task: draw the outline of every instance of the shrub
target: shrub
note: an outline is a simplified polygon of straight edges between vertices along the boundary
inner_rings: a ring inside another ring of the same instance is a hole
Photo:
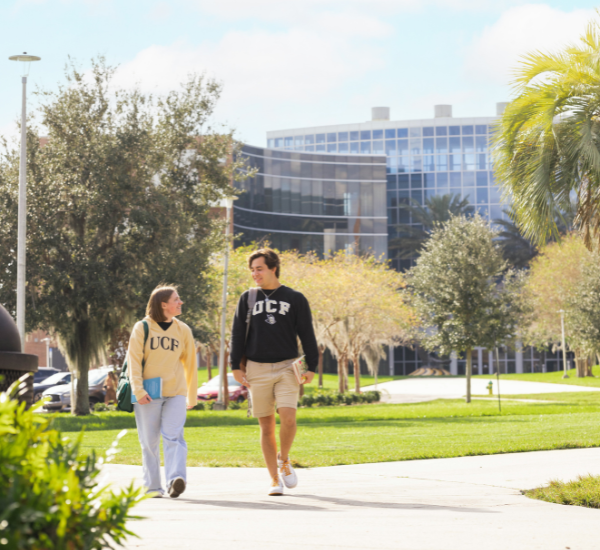
[[[99,402],[94,404],[93,411],[96,412],[116,411],[116,405],[111,403],[112,404],[106,404],[102,402]]]
[[[0,448],[0,545],[11,550],[70,550],[111,548],[111,541],[122,546],[127,535],[135,535],[126,528],[126,521],[135,518],[129,514],[130,509],[141,500],[141,490],[132,485],[115,493],[105,488],[99,489],[96,479],[104,459],[97,459],[94,452],[87,456],[80,456],[81,434],[75,442],[64,438],[60,432],[51,427],[51,421],[33,413],[35,409],[26,410],[24,405],[14,399],[18,385],[18,381],[5,393],[0,394],[0,433],[2,437]],[[106,453],[106,461],[110,461],[115,452],[118,439]]]
[[[315,399],[313,396],[309,395],[305,395],[301,397],[299,402],[299,406],[304,407],[313,407],[311,406],[315,403]]]
[[[230,401],[229,404],[229,409],[232,410],[237,410],[241,409],[241,404],[235,401]]]
[[[200,400],[192,410],[205,410],[205,403],[201,401]]]

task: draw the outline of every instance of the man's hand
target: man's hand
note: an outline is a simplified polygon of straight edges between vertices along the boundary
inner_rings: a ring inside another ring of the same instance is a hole
[[[315,374],[315,373],[311,371],[308,371],[304,374],[303,379],[303,384],[309,384],[313,381]]]
[[[149,403],[152,402],[152,398],[148,395],[150,394],[146,394],[144,397],[138,400],[138,404],[144,405]]]
[[[242,370],[238,369],[232,371],[233,376],[236,381],[244,386],[250,389],[250,385],[247,380],[246,375]]]

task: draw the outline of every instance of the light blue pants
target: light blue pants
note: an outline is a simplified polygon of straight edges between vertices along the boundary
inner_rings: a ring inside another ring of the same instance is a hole
[[[187,445],[184,439],[184,426],[186,418],[186,396],[180,396],[164,397],[143,405],[134,404],[134,408],[139,440],[142,448],[143,470],[143,481],[148,491],[155,491],[164,492],[161,484],[160,465],[160,438],[162,434],[165,469],[165,475],[168,487],[171,481],[177,477],[181,477],[186,480]]]

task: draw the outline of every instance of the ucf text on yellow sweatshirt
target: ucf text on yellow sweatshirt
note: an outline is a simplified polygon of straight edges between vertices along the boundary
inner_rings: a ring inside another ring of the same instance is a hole
[[[143,387],[143,380],[158,377],[162,378],[162,394],[166,397],[181,395],[186,396],[188,406],[195,406],[197,402],[197,376],[196,353],[192,331],[186,324],[173,317],[172,324],[165,332],[151,317],[147,316],[144,320],[149,324],[149,334],[144,350],[144,329],[142,321],[135,323],[130,339],[128,351],[128,374],[134,395],[139,400],[147,394]],[[142,358],[146,359],[142,374]]]

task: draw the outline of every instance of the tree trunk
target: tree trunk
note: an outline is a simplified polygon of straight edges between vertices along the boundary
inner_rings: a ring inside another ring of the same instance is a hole
[[[304,394],[304,384],[300,384],[299,393],[299,397],[302,397]]]
[[[318,366],[318,385],[319,389],[323,389],[323,364],[324,346],[319,345],[321,346],[318,346],[319,355]]]
[[[222,381],[223,385],[223,398],[224,408],[228,410],[229,402],[228,377],[228,359],[229,355],[226,349],[225,351],[224,358],[225,365],[224,366],[224,380]]]
[[[354,371],[355,388],[355,392],[357,393],[361,393],[360,384],[360,356],[353,355],[353,359],[352,359]]]
[[[88,386],[89,374],[89,364],[86,364],[82,361],[78,363],[77,368],[73,371],[72,369],[72,377],[76,379],[74,384],[72,385],[71,406],[71,411],[73,415],[78,416],[90,415],[89,392]]]
[[[587,362],[587,357],[582,355],[580,351],[575,350],[574,355],[575,353],[575,357],[576,373],[578,378],[582,378],[586,376]]]
[[[467,354],[466,359],[466,403],[471,403],[471,384],[472,362],[472,350],[469,348],[466,353]]]
[[[208,346],[207,349],[206,355],[207,371],[208,380],[212,380],[212,365],[213,353],[212,346]]]
[[[338,389],[339,393],[343,393],[344,391],[344,377],[343,360],[343,356],[339,356],[337,360],[338,366]]]

